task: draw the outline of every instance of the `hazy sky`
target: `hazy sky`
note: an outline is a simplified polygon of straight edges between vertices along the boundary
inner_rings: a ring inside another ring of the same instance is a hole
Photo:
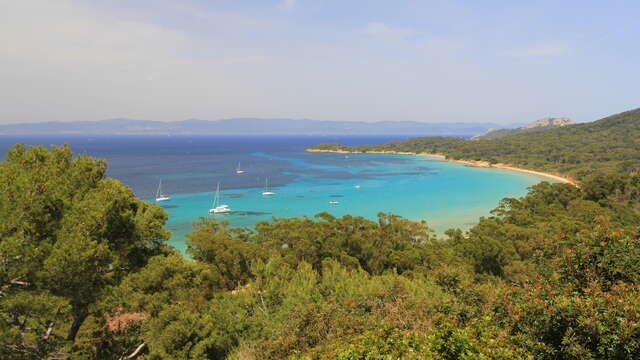
[[[428,0],[99,0],[0,0],[0,123],[43,121],[94,120],[117,117],[157,120],[212,119],[235,117],[281,117],[363,121],[404,120],[435,122],[458,121],[524,122],[547,116],[569,116],[578,121],[587,121],[640,106],[640,1],[596,1],[468,0],[464,1]]]

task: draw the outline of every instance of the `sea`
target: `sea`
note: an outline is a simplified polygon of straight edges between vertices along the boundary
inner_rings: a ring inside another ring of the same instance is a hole
[[[379,213],[392,213],[417,221],[425,221],[438,235],[451,228],[469,229],[496,207],[502,198],[523,196],[529,187],[541,181],[554,181],[536,175],[501,169],[478,168],[460,163],[445,162],[441,158],[412,155],[308,153],[304,150],[315,144],[333,142],[348,145],[368,145],[408,139],[408,135],[362,136],[229,136],[183,135],[176,136],[146,135],[90,136],[83,135],[13,136],[0,136],[0,150],[4,154],[11,145],[20,142],[30,145],[42,144],[46,146],[68,143],[75,153],[106,159],[109,163],[108,176],[115,178],[133,189],[137,197],[154,203],[159,183],[162,179],[162,190],[171,200],[159,202],[169,215],[167,227],[173,234],[169,243],[182,251],[186,249],[185,236],[193,230],[192,223],[202,217],[209,217],[216,187],[220,186],[221,203],[228,205],[232,211],[214,217],[228,221],[230,227],[253,227],[256,223],[284,217],[311,217],[324,211],[339,217],[348,214],[374,220]],[[267,182],[273,196],[263,196]]]

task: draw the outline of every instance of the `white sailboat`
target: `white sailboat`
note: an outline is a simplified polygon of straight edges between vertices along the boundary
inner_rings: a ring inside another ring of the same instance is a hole
[[[269,196],[276,195],[276,193],[272,191],[271,190],[269,186],[269,178],[266,178],[265,183],[265,189],[262,193],[263,196]]]
[[[331,200],[330,202],[329,200],[329,204],[335,205],[339,204],[339,201],[333,200]]]
[[[237,168],[236,169],[236,174],[243,174],[246,172],[243,170],[241,170],[240,163],[239,161]]]
[[[162,189],[161,188],[162,184],[162,180],[160,180],[159,183],[156,194],[156,202],[165,201],[170,200],[170,197],[162,193]]]
[[[220,205],[220,183],[218,182],[215,195],[214,196],[212,207],[209,211],[210,214],[212,214],[227,213],[231,211],[230,207],[226,204]]]

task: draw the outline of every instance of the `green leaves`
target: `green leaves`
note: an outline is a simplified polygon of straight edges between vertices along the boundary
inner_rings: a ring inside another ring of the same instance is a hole
[[[245,241],[247,233],[240,231],[227,231],[224,223],[219,223],[212,219],[201,218],[199,222],[193,224],[197,229],[188,236],[188,252],[194,260],[208,264],[217,276],[217,287],[231,290],[246,283],[250,277],[250,268],[252,261],[259,258],[258,249],[253,243]]]
[[[312,148],[320,150],[337,150],[361,152],[372,151],[388,151],[418,153],[444,154],[449,158],[509,164],[523,168],[562,174],[581,180],[594,173],[608,173],[632,174],[640,172],[640,144],[637,140],[640,136],[640,108],[608,117],[594,122],[548,129],[544,131],[522,133],[489,140],[467,140],[459,138],[437,136],[433,137],[414,138],[402,141],[379,145],[351,147],[338,144],[320,144]]]
[[[302,219],[276,219],[271,223],[261,223],[256,226],[256,233],[250,240],[262,247],[283,257],[288,263],[293,264],[304,261],[312,264],[314,268],[319,269],[324,259],[330,258],[339,261],[348,266],[355,266],[356,260],[360,267],[373,274],[380,274],[387,270],[394,269],[400,273],[419,267],[427,267],[433,265],[427,255],[427,248],[434,246],[435,237],[425,223],[415,223],[394,215],[379,214],[378,223],[359,217],[346,216],[339,219],[325,213],[316,215],[320,220]]]
[[[389,214],[380,214],[377,222],[351,216],[337,218],[326,213],[310,218],[279,219],[259,224],[254,230],[229,229],[227,223],[200,218],[188,240],[189,260],[164,245],[166,213],[158,206],[140,201],[118,181],[104,178],[105,162],[87,157],[74,158],[67,147],[53,148],[14,146],[0,167],[0,358],[18,359],[61,358],[122,358],[134,353],[147,359],[460,359],[633,359],[640,353],[640,293],[640,246],[637,227],[640,222],[640,176],[592,176],[578,188],[569,185],[542,183],[531,188],[527,197],[503,200],[492,213],[469,231],[448,230],[448,239],[437,239],[425,223],[417,223]],[[451,141],[443,138],[430,145],[434,152]]]
[[[82,324],[94,305],[103,297],[110,286],[115,285],[127,274],[144,266],[149,257],[162,251],[162,243],[169,235],[162,227],[166,218],[164,211],[156,206],[144,203],[134,197],[132,191],[115,180],[105,178],[106,165],[104,161],[82,156],[74,159],[68,146],[46,148],[38,146],[27,149],[24,145],[16,145],[7,152],[7,161],[0,164],[0,261],[0,279],[3,291],[0,295],[0,322],[4,323],[8,332],[14,334],[13,345],[41,354],[64,350],[58,339],[67,338],[72,344]],[[30,311],[17,305],[16,299],[29,299]]]

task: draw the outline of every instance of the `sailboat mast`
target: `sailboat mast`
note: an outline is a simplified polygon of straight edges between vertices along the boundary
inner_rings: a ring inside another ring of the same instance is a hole
[[[219,201],[219,190],[220,184],[219,181],[216,188],[216,192],[214,196],[214,200],[213,203],[212,208],[216,208]]]
[[[156,195],[156,198],[158,198],[161,192],[161,188],[162,180],[160,179]]]

